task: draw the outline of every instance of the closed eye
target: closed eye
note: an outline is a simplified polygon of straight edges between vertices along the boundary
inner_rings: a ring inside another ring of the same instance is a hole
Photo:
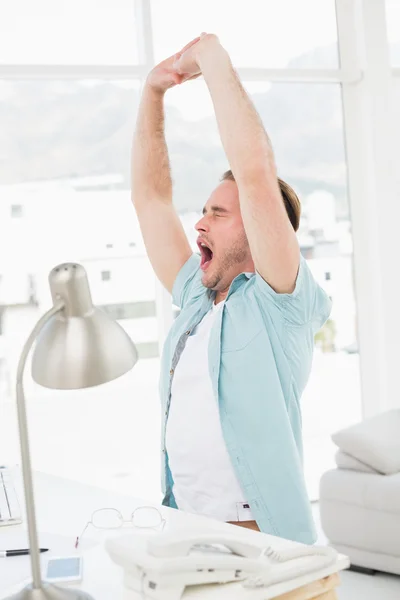
[[[222,207],[218,206],[212,206],[207,210],[205,207],[203,210],[203,215],[204,217],[207,213],[211,213],[213,217],[214,216],[225,216],[229,214],[228,210]]]

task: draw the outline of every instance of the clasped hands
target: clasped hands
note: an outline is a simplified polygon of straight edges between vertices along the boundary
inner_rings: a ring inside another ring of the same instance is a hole
[[[217,36],[213,34],[207,34],[203,32],[201,35],[193,40],[188,44],[179,52],[175,56],[173,66],[178,75],[191,79],[201,75],[201,68],[200,64],[201,58],[201,53],[208,49],[212,43],[219,43]]]
[[[173,55],[156,66],[150,73],[147,79],[148,85],[153,89],[161,93],[174,86],[189,80],[195,79],[202,74],[201,62],[204,57],[214,52],[217,47],[221,48],[219,40],[217,36],[213,34],[202,33],[202,34],[190,42],[179,52]]]

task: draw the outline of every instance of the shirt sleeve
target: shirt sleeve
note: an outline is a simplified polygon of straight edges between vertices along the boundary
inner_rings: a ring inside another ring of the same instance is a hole
[[[332,305],[330,298],[315,280],[303,256],[301,256],[299,268],[294,291],[289,294],[280,294],[274,291],[272,287],[265,281],[259,273],[256,273],[256,287],[260,293],[265,295],[277,306],[286,322],[295,326],[301,326],[307,324],[311,324],[315,333],[322,327],[327,320],[330,314]]]
[[[173,285],[172,296],[173,304],[182,309],[190,302],[205,293],[206,289],[201,282],[202,274],[200,267],[200,257],[196,254],[194,252],[180,270]]]

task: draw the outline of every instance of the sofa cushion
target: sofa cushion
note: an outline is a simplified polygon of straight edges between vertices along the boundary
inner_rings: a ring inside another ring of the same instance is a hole
[[[392,513],[396,515],[400,527],[400,473],[392,475],[386,476],[379,474],[356,472],[350,470],[334,469],[323,474],[320,483],[320,498],[333,500],[345,504],[351,504],[359,507],[371,509],[378,511]]]
[[[335,455],[335,459],[337,467],[341,469],[354,470],[354,471],[372,473],[379,473],[375,469],[358,460],[352,456],[340,450],[338,450]]]
[[[400,554],[400,473],[391,475],[374,474],[341,469],[334,469],[323,474],[320,484],[320,500],[319,504],[322,529],[332,545],[338,550],[344,546],[379,555],[381,559],[372,563],[359,561],[359,557],[347,552],[353,564],[379,569],[391,572],[394,566],[390,557],[395,558],[395,563],[399,568]]]
[[[377,471],[384,474],[393,474],[400,471],[400,409],[396,409],[378,415],[342,430],[333,434],[332,439],[339,449],[348,454]]]

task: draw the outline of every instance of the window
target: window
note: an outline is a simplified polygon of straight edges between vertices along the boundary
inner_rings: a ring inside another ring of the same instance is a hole
[[[18,253],[7,252],[6,267],[16,271],[16,287],[28,269],[35,268],[37,305],[4,307],[4,340],[9,350],[1,390],[2,416],[0,420],[0,455],[12,465],[19,461],[13,380],[7,381],[5,373],[14,373],[23,341],[28,337],[33,325],[51,304],[47,273],[58,263],[75,260],[86,268],[94,305],[131,303],[136,307],[119,322],[137,345],[141,359],[132,371],[119,379],[97,388],[67,392],[50,391],[26,381],[26,397],[36,399],[29,414],[37,469],[118,490],[141,489],[146,497],[159,500],[159,410],[158,381],[159,371],[158,322],[155,313],[155,279],[141,242],[140,231],[130,199],[130,173],[129,156],[140,89],[139,81],[80,80],[68,79],[19,80],[15,79],[0,82],[1,100],[0,123],[0,197],[5,197],[5,186],[21,199],[20,205],[24,207],[24,228],[15,228],[13,234]],[[5,232],[10,229],[11,212],[8,205],[0,220],[0,241],[6,239]],[[123,256],[125,247],[129,264],[105,247],[111,240],[118,240]],[[75,46],[69,37],[68,43],[60,41],[66,59]],[[110,61],[114,60],[112,44],[104,44],[105,34],[101,44]],[[137,240],[137,251],[133,254],[128,248],[132,239]],[[46,60],[54,60],[49,45],[46,52]],[[141,455],[146,455],[146,470],[142,469]],[[129,41],[134,44],[134,31],[129,30]],[[122,33],[125,27],[123,18],[118,16]],[[122,471],[130,474],[125,478],[118,477]],[[71,448],[66,459],[64,451],[65,447]],[[24,42],[22,49],[28,50],[30,44]],[[83,47],[83,59],[89,60]],[[53,28],[48,35],[56,35]]]
[[[113,215],[106,199],[106,191],[130,190],[129,155],[137,105],[140,93],[139,82],[99,81],[13,80],[1,83],[2,104],[10,116],[16,102],[20,103],[21,109],[16,116],[2,119],[2,140],[14,139],[7,152],[2,152],[2,168],[0,172],[0,184],[26,184],[15,189],[24,192],[25,196],[29,193],[35,194],[35,201],[40,202],[40,192],[47,195],[38,207],[50,202],[51,191],[57,191],[58,201],[53,202],[53,215],[62,210],[63,218],[68,217],[65,205],[67,192],[77,192],[74,197],[93,200],[95,194],[102,200],[97,209],[104,215],[108,212],[108,227],[114,227],[119,215]],[[106,229],[104,244],[111,238]],[[79,228],[80,224],[73,218],[74,227]],[[40,154],[37,145],[40,138]],[[111,189],[104,189],[107,183]],[[98,227],[92,234],[97,235]],[[14,209],[20,212],[22,208]]]
[[[11,332],[19,330],[21,339],[29,334],[32,323],[50,307],[47,273],[58,262],[76,260],[86,267],[94,303],[118,320],[137,345],[141,359],[130,374],[97,389],[58,393],[26,383],[28,396],[35,396],[30,416],[35,446],[35,466],[41,470],[128,492],[139,488],[146,498],[159,500],[159,457],[158,338],[163,327],[170,322],[169,301],[160,300],[130,199],[129,155],[141,86],[154,55],[157,62],[176,52],[202,30],[215,31],[230,54],[271,135],[280,175],[294,187],[302,200],[303,216],[299,238],[301,252],[333,301],[333,314],[317,336],[314,368],[303,401],[306,478],[311,496],[316,498],[319,475],[334,462],[329,433],[360,418],[359,352],[353,285],[352,225],[347,194],[347,176],[343,139],[352,139],[349,178],[353,194],[365,172],[356,165],[361,136],[354,135],[353,116],[357,105],[343,94],[350,116],[343,125],[340,81],[355,76],[347,90],[363,84],[362,62],[340,71],[335,0],[234,0],[204,0],[197,12],[187,0],[142,0],[151,10],[138,12],[139,0],[71,0],[67,2],[15,0],[3,3],[0,24],[0,96],[0,197],[12,198],[0,211],[0,233],[5,267],[26,285],[28,271],[35,270],[30,307],[3,306],[3,339],[11,347],[0,375],[0,397],[6,408],[0,420],[0,457],[11,463],[18,462],[12,377],[19,351]],[[189,238],[195,248],[195,224],[200,209],[227,167],[207,87],[200,79],[175,88],[167,94],[167,136],[174,178],[174,199]],[[399,0],[385,0],[392,67],[400,67]],[[363,329],[364,375],[375,346]],[[363,39],[363,24],[360,19],[354,32],[350,26],[339,39]],[[341,0],[342,9],[349,14],[360,4],[358,0]],[[394,69],[396,106],[400,106],[400,78]],[[354,230],[359,249],[364,242],[363,223]],[[385,389],[386,375],[376,375],[376,390]],[[376,111],[359,111],[368,127]],[[365,212],[367,223],[373,223],[373,209],[368,201]],[[360,160],[373,171],[374,153]],[[370,59],[380,61],[379,49],[370,48]],[[383,247],[378,233],[370,248]],[[370,311],[360,311],[362,328]],[[374,387],[363,384],[369,398]],[[105,286],[102,273],[108,273],[109,284]],[[370,89],[357,88],[368,98]],[[137,457],[146,456],[145,469]],[[376,1],[374,5],[378,11],[385,3]],[[400,133],[400,111],[395,124]],[[11,240],[19,252],[10,251]],[[355,204],[364,200],[358,192]],[[71,449],[65,461],[64,447]],[[130,81],[122,80],[127,71]]]
[[[66,2],[54,2],[54,0],[36,0],[32,2],[25,0],[13,0],[13,2],[2,3],[0,27],[0,53],[1,61],[6,64],[74,64],[81,65],[92,64],[97,65],[134,64],[138,62],[138,53],[135,35],[135,2],[131,0],[70,0]]]
[[[146,302],[141,302],[118,304],[103,305],[98,306],[113,319],[132,319],[150,317],[156,317],[156,307],[154,301],[148,301]]]
[[[29,303],[37,305],[37,288],[36,283],[35,276],[31,274],[28,274],[28,293]]]
[[[202,31],[217,33],[230,54],[236,67],[271,68],[279,67],[300,68],[306,60],[306,68],[334,68],[338,67],[336,21],[334,0],[279,0],[248,0],[244,3],[230,0],[202,0],[201,10],[193,10],[192,4],[184,0],[151,0],[153,22],[154,44],[156,61],[160,61],[174,53]],[[179,16],[179,26],[175,26],[174,20]]]
[[[21,205],[17,204],[13,204],[12,206],[11,204],[11,217],[14,218],[21,218],[23,215],[23,208]]]
[[[388,36],[390,45],[391,59],[392,66],[396,67],[400,67],[400,30],[399,26],[400,20],[400,4],[399,0],[386,0],[386,8],[387,24]]]
[[[397,139],[400,135],[400,109],[399,111],[400,103],[400,77],[398,77],[394,79],[394,100],[395,98],[394,104],[395,110],[394,114],[395,118],[395,123],[394,125],[396,129],[397,135]]]
[[[2,416],[8,417],[8,413],[7,408],[4,403],[4,398],[8,396],[10,391],[10,379],[9,374],[7,371],[6,360],[0,356],[0,403],[2,410]],[[2,457],[2,463],[10,464],[9,457],[13,452],[14,448],[11,449],[9,445],[3,448],[0,439],[0,450]]]

